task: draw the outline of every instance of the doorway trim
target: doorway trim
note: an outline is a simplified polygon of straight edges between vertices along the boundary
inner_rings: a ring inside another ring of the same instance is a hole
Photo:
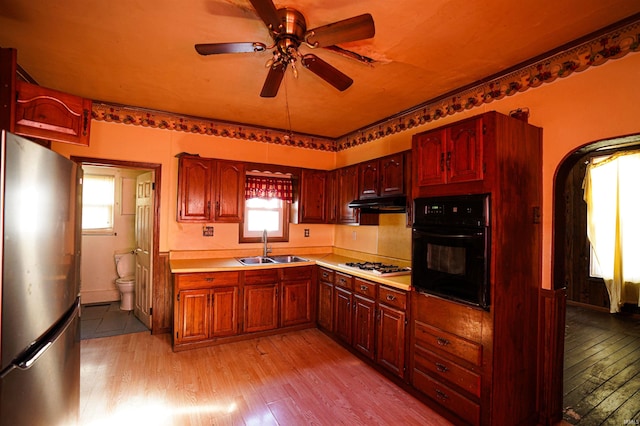
[[[159,275],[159,268],[156,266],[161,265],[159,249],[160,215],[161,173],[162,165],[157,163],[149,163],[97,158],[87,157],[71,156],[70,159],[80,165],[104,166],[150,170],[154,172],[155,185],[154,194],[153,217],[153,244],[152,251],[153,273],[152,306],[151,333],[153,334],[156,328],[156,315],[153,314],[153,307],[157,300],[156,295],[158,288],[157,284],[163,281],[163,277]]]

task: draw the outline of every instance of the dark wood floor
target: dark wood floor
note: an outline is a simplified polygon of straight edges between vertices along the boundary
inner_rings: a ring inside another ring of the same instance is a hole
[[[574,425],[640,425],[640,319],[627,316],[616,315],[575,306],[567,306],[565,339],[563,402],[564,420]]]

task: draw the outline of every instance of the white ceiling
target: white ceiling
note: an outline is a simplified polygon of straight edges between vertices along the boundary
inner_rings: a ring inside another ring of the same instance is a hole
[[[517,2],[510,0],[297,0],[289,2],[275,0],[276,7],[294,7],[305,15],[308,27],[312,28],[365,13],[372,14],[377,30],[373,38],[340,46],[376,60],[371,66],[324,49],[313,52],[352,78],[355,83],[343,93],[338,91],[308,70],[301,69],[297,80],[288,72],[276,98],[261,98],[259,94],[267,74],[265,64],[272,54],[268,52],[199,56],[192,46],[197,43],[232,42],[272,42],[265,26],[254,11],[249,0],[125,1],[66,0],[48,1],[0,0],[0,46],[17,48],[19,65],[41,85],[96,100],[225,121],[243,123],[333,138],[339,137],[502,71],[640,12],[640,0],[521,0]]]

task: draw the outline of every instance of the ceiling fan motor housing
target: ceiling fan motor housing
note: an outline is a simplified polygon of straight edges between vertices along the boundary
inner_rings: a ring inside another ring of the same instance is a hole
[[[292,8],[282,8],[277,10],[278,15],[282,21],[282,25],[280,28],[271,30],[274,39],[279,52],[285,56],[291,56],[291,48],[297,49],[304,39],[306,32],[306,21],[302,13]]]

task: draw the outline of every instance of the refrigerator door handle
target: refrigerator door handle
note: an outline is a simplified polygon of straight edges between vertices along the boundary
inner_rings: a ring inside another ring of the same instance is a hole
[[[78,313],[80,306],[79,296],[70,310],[66,314],[64,318],[58,325],[53,327],[39,339],[28,347],[9,364],[0,374],[0,379],[4,378],[9,373],[16,368],[25,370],[31,367],[46,351],[67,329],[71,324]]]

